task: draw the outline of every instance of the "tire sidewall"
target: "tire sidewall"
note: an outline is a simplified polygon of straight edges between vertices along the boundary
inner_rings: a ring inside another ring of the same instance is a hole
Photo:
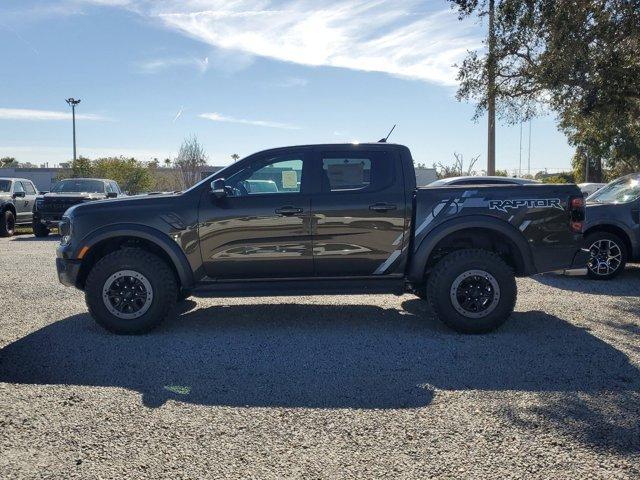
[[[11,211],[7,209],[2,214],[2,224],[0,230],[0,236],[10,237],[14,235],[15,231],[15,217]],[[9,224],[11,219],[13,220],[13,228],[9,228]]]
[[[466,333],[482,333],[493,330],[502,324],[509,317],[513,310],[517,291],[514,275],[510,268],[497,257],[495,258],[478,255],[470,255],[449,260],[445,258],[442,270],[438,274],[437,281],[431,283],[429,290],[430,299],[435,310],[444,322],[456,330]],[[464,316],[455,309],[450,298],[450,290],[457,277],[470,270],[482,270],[492,275],[497,282],[500,289],[500,296],[497,307],[485,317],[475,318]]]
[[[597,280],[609,280],[614,278],[620,274],[625,268],[627,262],[628,256],[626,245],[620,237],[614,234],[606,232],[595,232],[586,236],[584,244],[586,249],[590,249],[592,244],[599,240],[608,240],[614,242],[619,248],[621,252],[621,262],[617,269],[613,273],[606,275],[599,275],[594,272],[587,266],[587,273],[590,278]]]
[[[167,284],[168,279],[166,271],[160,271],[168,268],[163,260],[153,255],[144,255],[139,257],[132,253],[131,255],[108,255],[97,263],[89,274],[85,287],[85,298],[91,314],[100,325],[113,332],[124,334],[136,334],[143,333],[157,326],[167,315],[167,309],[171,310],[175,304],[176,289],[175,280],[171,286]],[[121,319],[112,314],[107,308],[103,300],[103,288],[107,280],[115,273],[122,270],[132,270],[143,274],[152,286],[153,298],[150,308],[141,316],[134,319]],[[173,294],[173,302],[168,298]]]

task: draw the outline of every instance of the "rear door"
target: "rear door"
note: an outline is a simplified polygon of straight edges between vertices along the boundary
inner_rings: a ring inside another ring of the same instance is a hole
[[[314,176],[320,178],[320,193],[313,197],[312,206],[314,241],[313,252],[316,275],[321,277],[385,275],[397,272],[400,259],[405,227],[405,199],[404,180],[400,158],[393,150],[373,149],[355,147],[340,149],[318,149],[314,165]]]
[[[307,185],[310,162],[307,151],[303,149],[287,149],[279,152],[259,154],[226,171],[227,196],[221,199],[214,198],[208,188],[202,196],[200,204],[200,241],[205,270],[208,276],[217,279],[287,278],[313,276],[313,268],[310,217],[310,198]]]

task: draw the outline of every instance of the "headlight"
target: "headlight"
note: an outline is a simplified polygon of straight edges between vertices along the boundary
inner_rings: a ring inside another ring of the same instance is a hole
[[[36,200],[36,209],[41,209],[44,204],[44,200],[43,198],[39,198],[37,199]]]
[[[69,244],[71,240],[72,229],[72,225],[71,220],[67,217],[63,217],[61,221],[58,226],[59,232],[61,239],[60,243],[63,245]]]

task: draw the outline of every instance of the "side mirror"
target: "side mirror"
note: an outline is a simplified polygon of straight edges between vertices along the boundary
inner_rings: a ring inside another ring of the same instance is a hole
[[[212,195],[219,199],[227,196],[226,184],[224,179],[215,179],[210,183],[211,191]]]
[[[117,197],[117,193],[115,192],[107,192],[106,197],[107,198],[115,198]]]
[[[21,191],[23,192],[16,192],[13,194],[13,198],[24,198],[25,196],[25,192]]]

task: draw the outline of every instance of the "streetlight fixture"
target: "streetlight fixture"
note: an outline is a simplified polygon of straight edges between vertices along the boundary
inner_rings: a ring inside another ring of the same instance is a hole
[[[70,105],[72,109],[73,131],[73,160],[76,161],[76,140],[75,117],[75,107],[82,101],[79,99],[70,98],[65,101]]]

